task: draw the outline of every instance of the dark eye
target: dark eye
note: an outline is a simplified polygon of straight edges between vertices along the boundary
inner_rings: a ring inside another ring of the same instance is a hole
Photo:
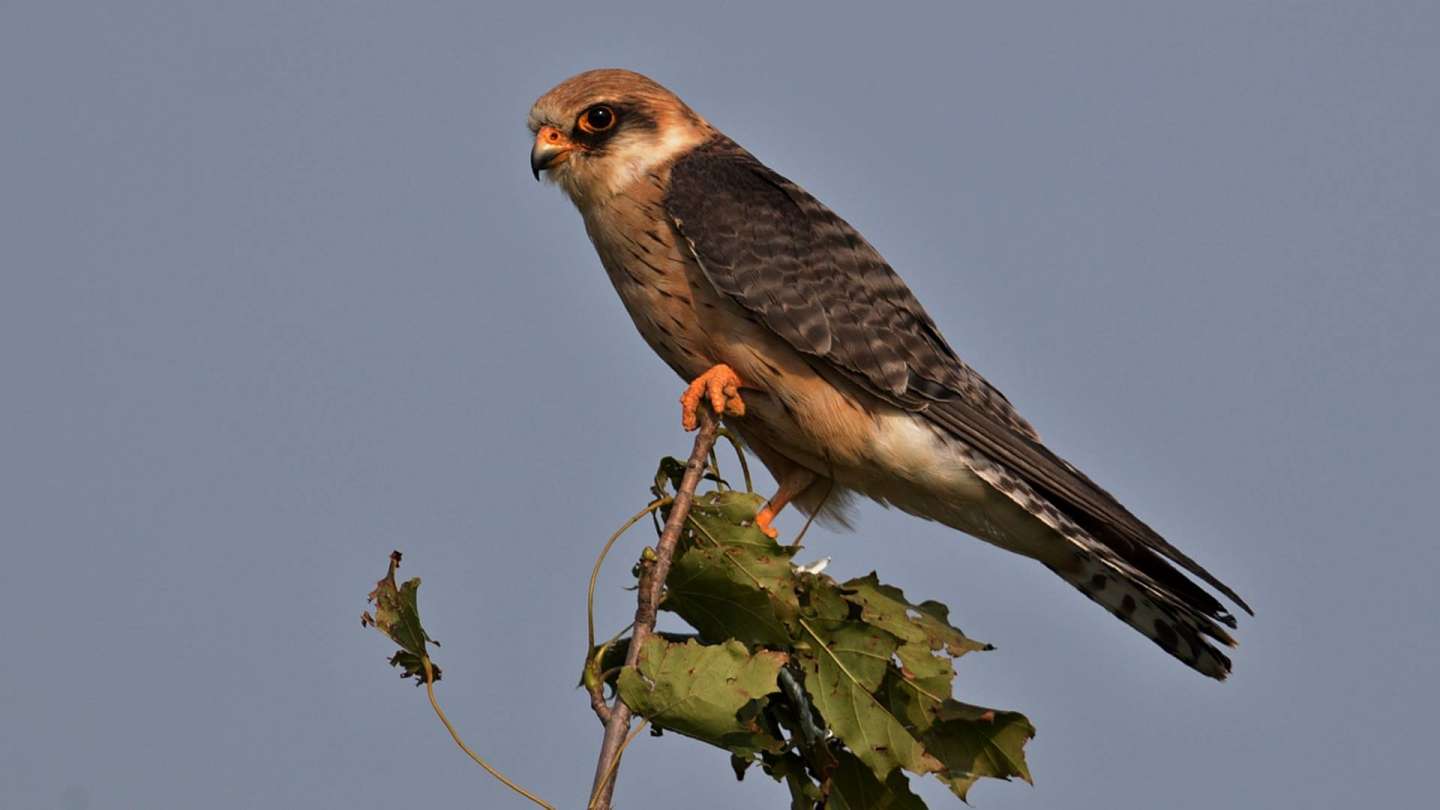
[[[610,107],[603,105],[597,105],[586,110],[580,117],[578,123],[580,130],[588,134],[600,133],[610,129],[616,124],[616,115]]]

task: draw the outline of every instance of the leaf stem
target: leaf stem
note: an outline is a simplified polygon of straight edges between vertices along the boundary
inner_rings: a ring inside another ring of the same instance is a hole
[[[737,457],[741,469],[747,492],[753,493],[754,489],[750,471],[745,453],[741,442],[737,436],[727,428],[721,428],[717,433],[729,441]]]
[[[673,501],[673,497],[665,497],[656,500],[630,518],[612,534],[603,547],[592,569],[587,594],[587,633],[588,643],[586,655],[590,656],[595,647],[595,626],[593,609],[594,595],[599,574],[604,560],[614,545],[625,532],[641,519]]]
[[[514,791],[547,810],[556,810],[554,806],[539,798],[514,782],[490,765],[466,744],[448,719],[438,702],[433,687],[434,678],[432,665],[428,655],[422,655],[421,660],[424,671],[427,696],[433,709],[457,745],[474,761],[495,778]]]
[[[729,487],[725,482],[721,473],[716,452],[712,446],[709,455],[709,467],[714,477],[717,489],[725,489]]]

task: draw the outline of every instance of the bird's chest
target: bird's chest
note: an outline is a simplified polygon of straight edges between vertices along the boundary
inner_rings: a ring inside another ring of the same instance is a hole
[[[717,292],[698,275],[699,271],[677,243],[677,237],[658,207],[625,199],[585,216],[587,230],[606,272],[637,329],[654,351],[681,376],[688,379],[699,375],[715,363],[712,338],[699,312],[716,307]]]
[[[663,208],[645,194],[621,195],[607,205],[584,208],[585,227],[607,273],[639,332],[659,356],[684,379],[693,379],[720,362],[730,366],[742,380],[749,414],[735,422],[749,438],[817,470],[865,463],[873,425],[870,411],[854,392],[845,392],[817,373],[808,360],[712,285],[681,241]]]

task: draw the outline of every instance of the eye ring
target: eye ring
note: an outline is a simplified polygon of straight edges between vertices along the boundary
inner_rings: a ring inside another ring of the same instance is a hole
[[[603,104],[590,107],[581,114],[577,122],[577,126],[584,134],[598,134],[612,129],[617,121],[617,116],[612,108]]]

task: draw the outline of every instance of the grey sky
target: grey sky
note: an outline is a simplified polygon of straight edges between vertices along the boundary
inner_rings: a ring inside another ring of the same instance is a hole
[[[841,577],[878,570],[913,596],[949,602],[961,627],[1000,650],[963,661],[958,687],[964,699],[1027,711],[1040,730],[1029,751],[1038,786],[983,784],[972,796],[982,808],[1418,807],[1430,788],[1440,672],[1435,408],[1440,395],[1440,7],[1432,3],[957,3],[927,10],[810,10],[786,4],[529,4],[502,11],[474,2],[0,3],[0,599],[0,808],[392,807],[420,796],[434,806],[523,807],[454,750],[422,699],[383,663],[390,647],[357,619],[391,548],[403,549],[447,673],[441,699],[471,742],[519,781],[566,808],[582,802],[601,731],[574,683],[583,643],[584,581],[599,543],[642,500],[656,458],[688,449],[675,404],[681,385],[639,340],[598,266],[569,202],[529,179],[524,115],[535,96],[582,68],[623,65],[655,76],[752,151],[847,216],[905,276],[957,349],[1013,399],[1053,445],[1250,600],[1260,615],[1242,625],[1233,680],[1215,685],[1185,669],[1039,567],[956,534],[867,504],[856,534],[812,533],[804,557],[832,555]],[[623,808],[783,807],[784,789],[755,773],[737,786],[723,755],[671,736],[634,745],[618,786]],[[602,625],[618,628],[634,605],[623,585],[643,531],[623,545],[601,586]]]

